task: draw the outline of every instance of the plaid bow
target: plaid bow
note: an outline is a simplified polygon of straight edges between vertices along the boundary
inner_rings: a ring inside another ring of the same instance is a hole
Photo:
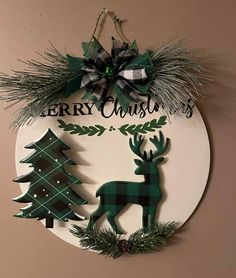
[[[110,54],[104,49],[95,37],[90,43],[81,43],[84,51],[84,59],[68,56],[69,67],[74,70],[77,69],[80,74],[75,79],[70,81],[71,83],[68,87],[70,91],[72,83],[72,91],[74,91],[73,84],[77,89],[85,88],[86,92],[84,98],[92,100],[96,103],[101,103],[107,95],[108,90],[113,83],[114,89],[119,102],[123,109],[127,109],[130,101],[137,101],[140,94],[145,94],[152,80],[152,76],[151,72],[152,68],[152,64],[149,52],[144,52],[143,54],[139,54],[135,40],[130,46],[128,43],[119,41],[112,38],[112,49]]]

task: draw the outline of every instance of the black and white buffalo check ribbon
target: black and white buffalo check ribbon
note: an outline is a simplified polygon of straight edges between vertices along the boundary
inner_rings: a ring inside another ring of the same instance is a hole
[[[101,46],[93,51],[90,59],[84,60],[84,65],[81,70],[85,72],[84,73],[81,83],[81,88],[86,88],[86,90],[92,93],[99,100],[103,99],[105,96],[111,83],[116,84],[124,95],[131,97],[133,100],[137,100],[139,92],[134,85],[138,83],[141,83],[147,80],[147,75],[144,67],[137,65],[136,68],[126,68],[131,60],[138,55],[137,51],[131,48],[127,43],[112,39],[112,46],[111,55]]]

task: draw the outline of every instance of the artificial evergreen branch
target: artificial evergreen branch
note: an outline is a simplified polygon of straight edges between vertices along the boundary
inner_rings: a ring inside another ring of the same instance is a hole
[[[129,240],[133,244],[132,248],[129,253],[131,254],[148,253],[154,252],[159,250],[167,245],[169,240],[174,233],[175,233],[179,226],[179,224],[175,222],[168,222],[163,224],[161,223],[156,223],[146,234],[142,229],[130,235]]]
[[[0,73],[0,89],[3,93],[0,97],[0,99],[10,103],[9,107],[19,102],[23,102],[23,106],[20,110],[17,118],[12,124],[13,127],[18,127],[24,124],[29,123],[44,112],[62,99],[67,97],[81,89],[86,87],[87,92],[95,96],[97,101],[104,98],[107,93],[109,87],[114,83],[115,93],[122,108],[126,107],[130,101],[137,101],[142,94],[149,96],[162,108],[168,113],[173,114],[178,111],[182,111],[190,99],[194,103],[202,87],[210,83],[206,70],[203,66],[194,50],[188,48],[184,41],[171,42],[161,47],[155,51],[148,50],[141,54],[138,51],[136,43],[128,44],[113,40],[113,46],[112,51],[114,51],[114,41],[116,45],[120,45],[120,50],[124,51],[122,47],[125,47],[126,55],[121,59],[117,69],[113,72],[114,62],[97,40],[94,38],[88,43],[83,43],[85,50],[85,58],[66,56],[62,54],[52,46],[42,55],[44,62],[34,61],[36,60],[20,61],[28,66],[28,70],[17,71],[13,71],[13,75]],[[101,71],[100,66],[101,62],[104,69]],[[92,59],[92,57],[97,57],[99,55],[99,59]],[[101,51],[106,54],[101,55]],[[111,59],[106,59],[107,55]],[[114,18],[115,22],[118,20]]]
[[[189,48],[184,40],[175,40],[177,41],[172,41],[166,44],[154,51],[151,51],[151,58],[153,65],[153,71],[156,77],[149,88],[148,92],[159,105],[162,108],[168,113],[174,113],[177,111],[181,111],[188,101],[190,99],[195,102],[196,98],[200,95],[200,91],[203,87],[212,83],[212,81],[209,77],[209,73],[203,64],[199,57],[198,50]]]
[[[98,231],[84,227],[74,225],[70,232],[80,240],[80,244],[82,248],[97,251],[99,254],[111,257],[114,259],[119,257],[123,254],[127,253],[131,255],[155,252],[166,246],[173,235],[177,230],[179,228],[179,224],[175,222],[170,222],[166,223],[156,223],[152,228],[147,231],[141,229],[137,231],[130,235],[128,239],[122,239],[121,236],[109,229],[102,229]]]
[[[109,229],[104,229],[97,232],[93,229],[88,229],[88,228],[75,225],[73,225],[73,229],[70,229],[70,232],[80,240],[80,244],[82,248],[97,251],[98,253],[109,257],[116,258],[122,255],[122,254],[119,250],[117,244],[119,240],[119,235],[116,234],[116,233]]]
[[[28,66],[28,70],[17,71],[13,71],[13,75],[10,75],[2,73],[0,75],[0,90],[4,93],[0,96],[0,100],[4,100],[11,103],[9,107],[19,102],[25,102],[24,107],[20,109],[18,116],[12,124],[13,127],[16,128],[26,123],[29,123],[42,113],[60,100],[65,96],[65,90],[68,80],[71,80],[80,74],[69,67],[67,57],[62,54],[52,45],[44,54],[39,54],[44,60],[44,62],[34,61],[36,60],[20,61]]]

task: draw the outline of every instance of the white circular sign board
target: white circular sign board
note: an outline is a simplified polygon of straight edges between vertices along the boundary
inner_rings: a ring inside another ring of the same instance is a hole
[[[134,160],[135,156],[130,149],[128,141],[132,135],[125,136],[117,129],[123,124],[140,124],[159,118],[162,114],[158,111],[141,118],[137,115],[121,117],[114,115],[106,119],[94,108],[91,115],[83,115],[58,117],[54,116],[42,118],[36,121],[30,126],[21,127],[18,133],[16,145],[16,167],[18,176],[29,173],[31,168],[26,164],[19,163],[20,160],[30,155],[32,151],[24,148],[27,144],[37,141],[49,128],[65,143],[72,148],[67,154],[77,165],[70,168],[70,173],[82,180],[82,184],[78,186],[78,192],[90,202],[75,211],[80,215],[94,211],[99,203],[99,198],[95,198],[96,190],[107,181],[142,181],[144,177],[133,174],[136,167]],[[144,135],[148,139],[162,130],[165,137],[169,137],[171,141],[171,147],[165,155],[165,162],[158,166],[161,173],[161,187],[164,195],[158,206],[157,220],[161,222],[176,221],[182,223],[186,222],[196,208],[201,198],[207,183],[210,165],[210,149],[208,135],[202,118],[196,106],[192,118],[186,118],[184,114],[180,117],[174,115],[167,119],[167,124],[153,132]],[[137,205],[130,205],[119,217],[119,224],[128,235],[142,227],[142,208]],[[65,122],[89,126],[97,124],[102,125],[108,129],[100,136],[72,135],[58,127],[57,119],[61,119]],[[87,225],[87,220],[78,222],[70,220],[69,222],[60,222],[54,219],[54,228],[49,230],[65,241],[79,247],[79,240],[68,231],[72,224]],[[68,102],[72,114],[74,110],[73,103],[77,103],[81,100],[72,96]],[[28,184],[20,184],[22,192],[28,191]],[[110,227],[106,219],[101,221],[101,227]],[[149,142],[145,145],[146,150],[153,149],[153,145]],[[113,103],[109,103],[106,111],[112,111]],[[86,114],[89,110],[84,108]],[[116,129],[109,130],[111,126]]]

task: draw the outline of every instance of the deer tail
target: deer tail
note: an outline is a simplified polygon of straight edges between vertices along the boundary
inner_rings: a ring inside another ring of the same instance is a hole
[[[98,189],[96,193],[96,197],[103,196],[101,195],[106,195],[106,190],[107,186],[111,183],[106,183],[104,184]]]
[[[96,197],[98,197],[104,194],[105,192],[104,191],[104,187],[103,186],[99,188],[96,193]]]

